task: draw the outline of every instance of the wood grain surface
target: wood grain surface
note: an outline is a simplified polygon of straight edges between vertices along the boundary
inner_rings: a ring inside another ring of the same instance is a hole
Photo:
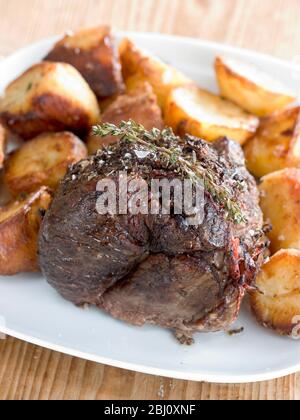
[[[122,29],[159,32],[196,37],[230,44],[272,54],[290,60],[300,56],[300,0],[294,0],[42,0],[0,0],[0,59],[25,45],[42,38],[80,27],[108,23]],[[269,382],[241,385],[220,385],[172,380],[135,373],[104,366],[74,358],[31,345],[12,338],[0,341],[0,399],[186,399],[205,400],[209,399],[236,400],[272,400],[277,399],[300,400],[300,374]]]

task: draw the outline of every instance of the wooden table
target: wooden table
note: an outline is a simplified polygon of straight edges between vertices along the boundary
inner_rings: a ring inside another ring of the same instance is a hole
[[[230,44],[272,54],[290,60],[300,55],[300,0],[83,0],[0,0],[0,58],[25,45],[45,37],[64,32],[68,29],[104,23],[109,23],[121,29],[158,32],[196,37]],[[235,385],[219,385],[172,380],[140,374],[103,366],[57,353],[16,340],[12,338],[0,341],[0,399],[186,399],[240,399],[244,400],[265,399],[279,399],[300,400],[300,374],[273,381],[257,384]]]

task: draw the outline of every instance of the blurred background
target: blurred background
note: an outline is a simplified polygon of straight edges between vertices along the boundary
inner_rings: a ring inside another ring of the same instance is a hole
[[[290,60],[296,55],[300,54],[300,0],[294,0],[83,0],[0,0],[0,54],[5,55],[20,47],[40,38],[64,32],[66,28],[75,29],[82,26],[95,25],[102,23],[109,23],[121,29],[158,32],[203,38],[209,40],[227,43],[273,54]]]

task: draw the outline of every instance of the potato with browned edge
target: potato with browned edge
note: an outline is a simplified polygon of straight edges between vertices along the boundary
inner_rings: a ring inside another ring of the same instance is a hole
[[[63,39],[59,41],[45,58],[46,61],[69,63],[77,69],[85,79],[99,99],[106,98],[123,92],[125,88],[122,75],[118,49],[113,32],[109,26],[101,26],[95,28],[83,29],[73,33],[67,34]]]
[[[217,57],[215,64],[215,68],[218,82],[222,96],[227,99],[230,100],[249,112],[260,117],[266,116],[284,108],[291,103],[295,102],[297,95],[282,84],[256,68],[234,59],[221,57]]]
[[[51,196],[46,187],[42,187],[37,191],[27,197],[12,202],[0,209],[0,275],[12,275],[23,272],[33,272],[38,271],[37,250],[38,237],[41,221],[51,202]]]
[[[100,120],[100,112],[97,100],[95,95],[78,71],[69,64],[44,62],[33,66],[8,86],[3,97],[0,101],[0,115],[11,130],[25,139],[30,139],[44,132],[53,132],[66,130],[81,134],[86,133],[93,124]]]
[[[127,121],[131,119],[144,126],[148,130],[155,128],[162,129],[164,126],[161,110],[157,103],[157,98],[150,84],[146,82],[140,82],[133,90],[124,95],[119,96],[105,111],[102,116],[102,122],[118,125],[123,121]],[[102,146],[117,142],[117,137],[109,136],[102,138],[90,134],[87,142],[89,154],[95,154]]]
[[[257,290],[251,293],[251,298],[250,298],[252,310],[258,321],[264,326],[272,329],[282,335],[288,335],[299,339],[300,326],[300,250],[286,249],[278,252],[270,258],[270,259],[262,268],[256,280]]]
[[[208,141],[214,141],[221,137],[226,136],[234,140],[240,144],[244,144],[250,137],[254,135],[259,124],[259,119],[247,113],[234,104],[196,86],[189,86],[187,87],[180,87],[173,90],[167,99],[165,114],[165,123],[172,128],[177,134],[182,135],[188,134],[202,138]]]
[[[159,106],[164,110],[168,95],[169,95],[170,91],[176,87],[186,85],[192,83],[192,81],[175,68],[165,63],[158,58],[139,48],[129,39],[124,39],[120,46],[120,54],[123,74],[127,88],[131,88],[141,81],[147,81],[151,84],[158,99]]]
[[[275,171],[284,169],[290,167],[296,167],[300,166],[300,107],[295,107],[278,112],[267,118],[263,119],[256,135],[248,141],[244,148],[247,168],[252,174],[259,178]]]
[[[58,186],[60,181],[66,173],[69,165],[74,164],[87,157],[87,149],[84,143],[80,139],[70,132],[63,132],[59,133],[45,133],[27,142],[20,148],[10,154],[5,163],[4,180],[9,190],[14,196],[20,193],[25,192],[29,193],[34,191],[39,187],[46,186],[55,191]]]
[[[5,158],[6,145],[7,141],[7,131],[3,124],[2,124],[0,120],[0,169],[4,168],[3,167],[3,163]]]
[[[283,248],[291,248],[300,249],[300,169],[291,168],[272,173],[263,178],[259,188],[261,196],[260,205],[264,214],[265,220],[271,223],[273,229],[268,235],[271,242],[270,250],[274,253]]]

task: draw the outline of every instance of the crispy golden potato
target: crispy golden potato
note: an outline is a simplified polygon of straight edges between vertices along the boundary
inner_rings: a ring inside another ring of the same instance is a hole
[[[215,62],[215,69],[222,97],[230,100],[249,112],[253,114],[261,117],[269,115],[274,112],[282,109],[296,100],[296,95],[280,83],[270,77],[266,74],[239,61],[232,59],[218,57]]]
[[[259,187],[261,195],[261,207],[263,211],[265,219],[270,222],[273,227],[272,231],[268,235],[271,242],[271,251],[274,253],[283,248],[291,248],[300,249],[300,169],[290,168],[281,171],[275,172],[264,177]]]
[[[118,94],[111,96],[108,98],[102,99],[98,101],[101,112],[103,114],[106,110],[120,95]]]
[[[44,132],[69,130],[79,134],[84,133],[89,130],[90,126],[99,120],[100,116],[99,108],[96,97],[88,85],[77,70],[68,64],[44,62],[33,66],[7,87],[4,97],[0,101],[0,117],[4,118],[6,123],[10,129],[26,139],[32,138]]]
[[[157,95],[159,104],[162,108],[164,110],[167,99],[171,90],[177,87],[192,83],[190,79],[189,79],[178,70],[168,65],[156,57],[149,55],[143,50],[136,47],[130,39],[124,39],[120,46],[120,54],[123,74],[127,88],[132,88],[138,81],[148,81],[152,86],[156,95]]]
[[[122,92],[125,88],[122,75],[118,49],[113,32],[109,26],[101,26],[96,28],[83,29],[73,34],[69,34],[57,43],[45,59],[46,61],[63,62],[73,65],[82,75],[100,100]]]
[[[73,134],[68,132],[50,133],[43,134],[30,141],[27,142],[19,149],[10,154],[5,163],[4,179],[7,186],[11,193],[15,196],[23,192],[29,193],[35,191],[38,187],[47,186],[53,190],[57,188],[60,181],[66,173],[69,165],[73,164],[87,157],[87,149],[84,143],[77,137]]]
[[[255,137],[249,140],[245,146],[244,150],[246,158],[247,167],[253,175],[259,178],[275,171],[290,167],[295,167],[300,166],[300,107],[295,107],[278,112],[263,120]]]
[[[155,128],[162,129],[164,125],[161,110],[157,103],[157,99],[150,84],[146,82],[140,82],[140,84],[136,86],[134,90],[125,95],[120,96],[107,108],[102,117],[102,122],[108,122],[118,125],[122,121],[126,121],[133,119],[144,126],[148,131],[155,127]],[[96,137],[91,134],[87,140],[89,154],[95,154],[100,147],[117,141],[116,137],[109,136],[105,138]]]
[[[33,272],[38,270],[37,253],[39,228],[44,214],[51,202],[51,196],[46,187],[42,187],[37,191],[26,198],[15,201],[0,209],[0,275],[12,275],[23,272]]]
[[[7,141],[7,131],[3,124],[2,124],[0,120],[0,169],[4,168],[3,167],[3,163],[5,158],[6,145]]]
[[[290,335],[299,334],[300,312],[300,250],[285,249],[278,252],[270,258],[270,260],[263,266],[261,271],[256,280],[258,290],[251,293],[251,307],[258,321],[264,326],[273,329],[278,333],[282,335]]]
[[[172,127],[174,131],[180,135],[188,134],[203,138],[208,141],[213,141],[221,137],[226,136],[242,144],[255,133],[259,124],[258,118],[248,114],[232,103],[222,99],[218,96],[194,86],[182,87],[174,89],[169,96],[167,101],[165,115],[165,124]]]

